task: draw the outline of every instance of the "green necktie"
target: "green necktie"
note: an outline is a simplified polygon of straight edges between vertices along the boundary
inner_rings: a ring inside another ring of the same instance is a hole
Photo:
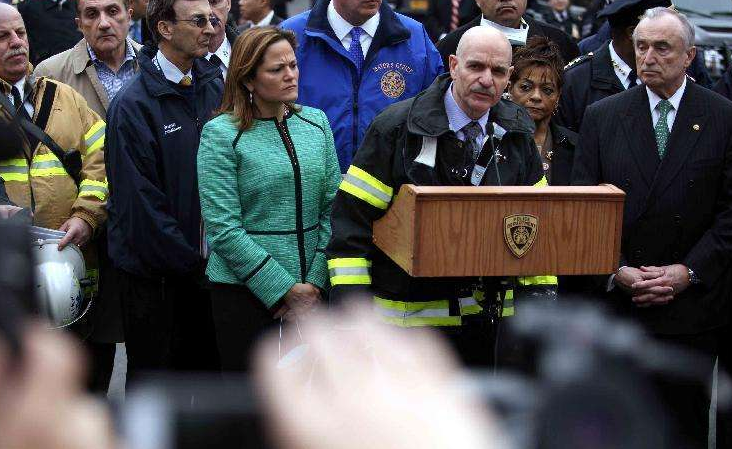
[[[654,130],[659,155],[662,160],[664,156],[668,139],[670,133],[668,128],[667,117],[669,112],[673,107],[669,101],[664,99],[660,101],[656,107],[660,114],[660,116]]]

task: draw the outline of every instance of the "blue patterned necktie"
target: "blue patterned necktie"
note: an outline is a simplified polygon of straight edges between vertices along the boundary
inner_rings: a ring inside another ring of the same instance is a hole
[[[665,156],[667,142],[670,134],[667,120],[668,114],[673,107],[669,101],[664,99],[660,101],[656,107],[660,114],[660,115],[654,130],[659,156],[661,159]]]
[[[476,161],[480,153],[481,149],[477,141],[478,136],[482,133],[481,127],[479,123],[475,121],[471,121],[461,129],[465,138],[465,146],[469,149],[472,162]]]
[[[363,31],[361,27],[353,27],[350,33],[352,40],[349,49],[349,53],[351,58],[356,65],[357,70],[360,76],[364,61],[364,56],[362,48],[360,41],[360,37]]]

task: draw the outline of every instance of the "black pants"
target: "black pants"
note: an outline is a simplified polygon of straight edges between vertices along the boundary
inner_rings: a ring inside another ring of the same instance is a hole
[[[481,315],[463,317],[463,326],[455,327],[434,327],[446,338],[450,345],[457,355],[460,360],[466,367],[476,369],[489,369],[493,367],[494,361],[495,329],[491,324],[489,318]]]
[[[721,407],[724,398],[719,398],[716,419],[716,449],[732,449],[732,398],[727,399],[731,404],[726,408]],[[732,376],[732,346],[729,341],[732,341],[732,324],[727,324],[720,332],[719,358],[718,359],[719,363],[718,368],[721,373],[726,373],[727,376]]]
[[[257,341],[265,331],[278,325],[279,321],[273,318],[273,312],[267,309],[246,287],[222,284],[213,284],[211,291],[212,309],[217,343],[221,359],[221,367],[223,372],[250,372],[252,351]]]
[[[142,371],[218,371],[220,365],[211,315],[210,293],[190,278],[177,278],[171,277],[151,280],[121,272],[119,279],[119,287],[122,297],[123,321],[128,362],[127,373],[128,381],[133,382]]]
[[[677,447],[700,449],[708,447],[710,392],[706,385],[702,382],[664,376],[655,381],[661,403],[667,407],[670,415],[670,421],[664,424],[665,430],[675,438],[671,441],[678,441]],[[700,360],[703,365],[698,367],[708,373],[708,382],[710,386],[719,345],[720,330],[712,330],[701,333],[689,335],[656,335],[655,338],[659,341],[695,352],[701,356]]]

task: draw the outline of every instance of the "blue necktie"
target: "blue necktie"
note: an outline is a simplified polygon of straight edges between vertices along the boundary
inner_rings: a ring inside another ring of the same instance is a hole
[[[363,31],[360,27],[353,27],[350,33],[352,39],[350,44],[349,53],[351,58],[356,65],[357,70],[360,76],[364,61],[364,56],[360,41],[360,37]]]

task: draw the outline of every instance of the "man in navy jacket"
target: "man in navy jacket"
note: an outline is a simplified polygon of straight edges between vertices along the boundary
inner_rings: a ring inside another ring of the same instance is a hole
[[[108,204],[108,238],[110,258],[120,271],[119,292],[121,296],[128,363],[128,374],[133,376],[141,370],[182,369],[198,370],[217,369],[217,354],[208,294],[202,287],[205,249],[198,192],[196,158],[202,126],[220,104],[223,88],[220,69],[204,60],[216,21],[207,0],[151,0],[148,9],[148,22],[155,25],[153,31],[158,48],[146,45],[139,54],[140,71],[117,95],[108,109],[107,170],[111,194]]]
[[[341,172],[346,171],[369,126],[376,115],[391,104],[414,96],[429,86],[443,70],[440,56],[420,23],[392,11],[388,5],[380,0],[318,0],[312,9],[282,22],[281,27],[295,32],[299,43],[296,53],[300,70],[298,103],[324,110],[333,131]]]

